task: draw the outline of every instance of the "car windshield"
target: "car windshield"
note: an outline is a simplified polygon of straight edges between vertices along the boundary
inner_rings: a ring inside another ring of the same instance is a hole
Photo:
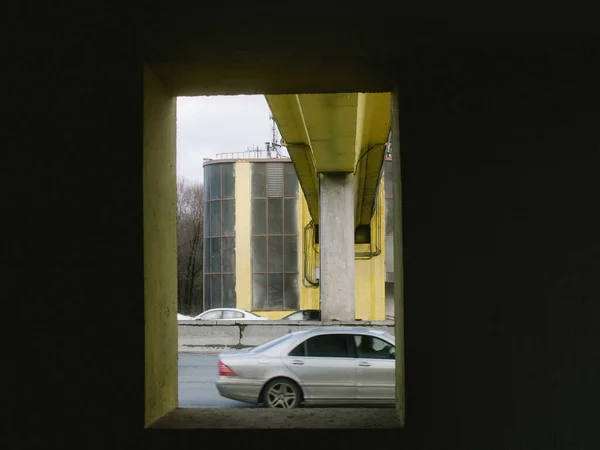
[[[291,320],[298,320],[302,318],[302,312],[296,312],[289,314],[290,315],[284,317],[284,319]]]
[[[265,351],[269,349],[275,345],[290,338],[292,335],[288,333],[288,334],[285,335],[251,349],[250,352],[255,353],[259,353]]]

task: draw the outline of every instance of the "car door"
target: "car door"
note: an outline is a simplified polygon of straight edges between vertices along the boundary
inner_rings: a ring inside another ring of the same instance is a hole
[[[354,335],[353,340],[356,347],[356,377],[357,381],[356,396],[358,401],[366,403],[370,402],[377,403],[395,402],[395,346],[391,343],[385,340],[375,336],[371,336],[373,340],[373,348],[376,352],[368,353],[361,351],[361,342],[364,335]]]
[[[324,334],[311,337],[297,346],[286,356],[282,358],[284,363],[296,376],[300,382],[304,391],[306,401],[323,401],[327,402],[344,401],[354,401],[356,394],[356,361],[351,352],[351,334]]]

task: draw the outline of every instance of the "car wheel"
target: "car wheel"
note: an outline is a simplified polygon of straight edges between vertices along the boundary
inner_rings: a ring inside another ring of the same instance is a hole
[[[266,407],[271,408],[294,408],[298,407],[301,401],[301,391],[297,384],[293,381],[288,379],[278,378],[267,383],[263,392],[263,402]]]

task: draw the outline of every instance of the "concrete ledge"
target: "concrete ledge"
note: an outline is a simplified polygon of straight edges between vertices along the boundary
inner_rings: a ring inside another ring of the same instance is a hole
[[[301,408],[290,410],[259,408],[219,408],[191,409],[177,408],[158,420],[149,427],[153,429],[320,429],[400,429],[400,424],[395,408]]]
[[[364,327],[380,329],[394,335],[394,321],[382,321],[324,322],[279,320],[259,321],[230,321],[226,322],[206,321],[192,321],[178,321],[178,352],[215,353],[228,350],[236,350],[254,347],[285,334],[302,329],[309,329],[322,326],[343,326]]]

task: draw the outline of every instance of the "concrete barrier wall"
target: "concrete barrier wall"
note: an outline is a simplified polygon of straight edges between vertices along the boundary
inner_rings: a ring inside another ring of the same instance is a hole
[[[262,344],[292,331],[323,326],[352,326],[379,329],[394,334],[394,321],[367,322],[363,321],[353,322],[320,322],[279,320],[259,321],[233,321],[229,322],[205,321],[195,321],[178,321],[179,334],[178,339],[178,352],[213,353],[217,353],[222,351],[249,348]]]

